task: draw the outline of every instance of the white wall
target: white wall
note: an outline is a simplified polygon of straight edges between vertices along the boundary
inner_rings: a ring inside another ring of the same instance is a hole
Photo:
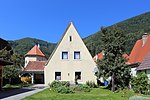
[[[71,25],[67,31],[61,42],[57,48],[51,59],[49,59],[49,61],[47,65],[46,65],[44,70],[45,78],[45,84],[47,84],[55,80],[55,72],[61,72],[61,79],[64,81],[71,81],[69,82],[74,83],[75,76],[75,72],[77,71],[81,71],[81,75],[82,79],[78,82],[81,83],[86,83],[86,81],[91,80],[95,82],[96,82],[96,78],[93,72],[95,67],[96,67],[96,63],[93,60],[89,52],[78,34],[73,25]],[[61,59],[61,55],[62,51],[68,51],[69,53],[69,59],[67,60],[63,60]],[[74,51],[80,51],[81,60],[74,60]],[[72,36],[72,40],[70,43],[69,38],[71,36]]]

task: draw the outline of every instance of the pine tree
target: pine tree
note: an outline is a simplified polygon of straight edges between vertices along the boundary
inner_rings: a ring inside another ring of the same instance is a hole
[[[99,73],[97,73],[97,75],[99,78],[102,77],[105,79],[111,76],[111,81],[110,85],[113,92],[117,89],[119,88],[123,88],[129,85],[130,73],[129,67],[124,63],[126,63],[126,59],[127,58],[123,57],[124,51],[125,50],[124,46],[126,42],[126,38],[125,34],[123,34],[121,29],[117,28],[117,26],[115,26],[111,29],[103,28],[101,29],[102,33],[101,39],[102,45],[102,49],[104,52],[104,56],[102,60],[100,61],[98,61],[98,65]]]

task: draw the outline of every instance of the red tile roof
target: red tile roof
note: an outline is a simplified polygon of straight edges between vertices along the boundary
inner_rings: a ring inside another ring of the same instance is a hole
[[[148,54],[141,64],[140,64],[138,68],[137,66],[137,70],[145,70],[150,69],[150,53],[148,53]]]
[[[24,71],[44,71],[44,68],[46,61],[29,61],[29,62],[25,68],[24,67]]]
[[[45,56],[42,51],[41,51],[37,45],[36,45],[24,56],[31,55],[41,56],[45,57]]]
[[[142,39],[138,40],[137,41],[132,50],[129,57],[129,63],[131,64],[139,62],[141,63],[150,51],[150,35],[148,35],[148,38],[145,44],[144,45],[143,47],[142,44],[143,43]]]
[[[103,54],[104,56],[103,52],[101,52],[99,53],[92,58],[94,59],[92,60],[97,61],[97,59],[102,60],[103,58]],[[124,52],[123,57],[124,57],[128,59],[130,57],[125,53]]]

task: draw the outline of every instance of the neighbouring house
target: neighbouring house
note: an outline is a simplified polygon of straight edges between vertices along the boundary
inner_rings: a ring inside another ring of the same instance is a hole
[[[93,59],[96,63],[97,61],[98,60],[102,60],[104,56],[104,51],[103,51],[99,53],[94,56]],[[129,57],[125,52],[122,56],[128,59]]]
[[[150,80],[150,52],[149,52],[143,61],[137,68],[136,70],[140,72],[145,72]]]
[[[72,22],[70,22],[60,41],[59,42],[51,55],[48,60],[45,66],[44,71],[44,76],[45,84],[51,83],[52,81],[57,80],[64,81],[68,81],[72,84],[76,83],[75,82],[75,77],[78,81],[78,83],[86,83],[86,81],[92,81],[96,82],[96,77],[94,71],[96,64],[93,59],[84,43],[79,35]]]
[[[133,66],[131,69],[131,71],[133,75],[134,76],[135,76],[137,71],[146,71],[148,74],[149,72],[148,70],[150,69],[146,69],[149,67],[147,65],[150,60],[149,61],[149,57],[148,55],[150,51],[150,35],[148,33],[144,33],[142,37],[142,39],[136,41],[136,42],[130,54],[128,63],[132,66]]]
[[[105,54],[104,55],[104,51],[101,52],[97,54],[93,57],[93,59],[96,63],[98,60],[102,60]],[[105,86],[110,83],[111,79],[111,77],[108,77],[108,79],[104,80],[102,76],[99,80],[101,83],[104,83],[104,87]],[[129,57],[125,52],[122,56],[126,58],[128,61],[128,57]],[[98,69],[94,69],[97,70],[98,72]]]
[[[22,73],[21,76],[26,76],[26,75],[31,77],[32,79],[32,85],[33,83],[38,84],[44,84],[44,68],[45,64],[47,61],[45,54],[41,51],[39,45],[37,46],[36,44],[25,56],[25,65]]]

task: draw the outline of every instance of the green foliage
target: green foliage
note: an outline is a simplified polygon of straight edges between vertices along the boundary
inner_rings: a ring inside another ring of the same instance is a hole
[[[52,52],[54,49],[56,45],[55,43],[48,43],[48,42],[33,38],[23,38],[23,39],[12,41],[8,41],[9,43],[12,47],[14,51],[18,54],[22,55],[22,58],[35,44],[39,44],[40,46],[40,48],[46,56],[47,57],[49,57]]]
[[[70,88],[65,86],[61,86],[57,88],[56,87],[56,91],[59,93],[65,94],[70,93],[74,93],[74,91]]]
[[[12,84],[5,84],[7,85],[3,86],[3,89],[7,89],[18,88],[22,88],[22,84],[10,85]]]
[[[61,81],[62,86],[69,87],[70,86],[70,82],[68,81]]]
[[[74,91],[79,91],[86,92],[90,92],[91,90],[91,89],[88,85],[82,84],[83,85],[79,85],[74,88]]]
[[[119,93],[115,93],[109,90],[105,89],[97,88],[93,88],[91,92],[81,92],[79,91],[72,94],[63,94],[57,93],[53,91],[49,91],[49,89],[46,89],[42,91],[32,95],[23,99],[24,100],[43,100],[44,97],[44,100],[129,100],[130,97],[138,95],[138,96],[141,94],[136,94],[133,92],[128,90],[126,93],[126,96],[122,96],[122,93],[118,92]],[[145,95],[141,95],[141,96],[145,96],[149,98],[150,98],[150,97]]]
[[[102,44],[101,46],[104,52],[104,58],[100,61],[98,61],[97,65],[99,70],[97,74],[96,72],[96,75],[98,78],[103,77],[105,79],[106,79],[111,76],[111,83],[112,89],[114,92],[115,88],[117,89],[122,88],[122,89],[128,86],[129,85],[130,75],[130,68],[125,64],[126,60],[127,59],[122,56],[123,55],[125,50],[124,46],[126,42],[126,35],[122,33],[122,30],[116,26],[111,29],[106,28],[102,28],[101,40]]]
[[[53,81],[50,85],[49,83],[50,88],[54,91],[60,93],[73,93],[73,91],[70,87],[69,89],[70,83],[67,81]]]
[[[57,88],[61,86],[69,87],[70,85],[71,84],[67,81],[56,81],[56,80],[51,83],[52,84],[49,83],[50,88]]]
[[[126,20],[118,23],[111,26],[107,27],[108,29],[112,29],[114,25],[115,27],[116,25],[123,30],[123,34],[125,34],[129,37],[125,38],[127,39],[127,43],[123,46],[125,46],[125,51],[127,54],[131,54],[130,53],[134,45],[137,40],[137,39],[141,39],[141,35],[144,33],[148,32],[149,34],[150,30],[150,12],[146,13],[145,13],[132,18]],[[87,47],[92,55],[93,56],[98,53],[102,51],[102,47],[101,47],[103,43],[100,40],[100,36],[101,38],[102,31],[98,31],[98,32],[92,35],[85,38],[84,37],[84,41]]]
[[[49,88],[57,88],[61,86],[62,85],[60,81],[54,81],[50,84],[51,83],[47,84],[51,87]]]
[[[97,88],[98,86],[94,83],[96,82],[91,81],[87,81],[86,84],[87,85],[91,88]]]
[[[133,90],[137,93],[146,94],[150,94],[150,93],[147,92],[150,90],[148,82],[149,80],[146,74],[144,73],[139,73],[138,72],[137,77],[133,77],[131,80],[131,85]]]
[[[19,75],[21,71],[21,66],[22,68],[21,61],[22,61],[21,56],[15,53],[12,53],[12,50],[7,51],[7,49],[5,48],[1,50],[0,51],[0,57],[1,59],[9,61],[13,63],[13,65],[8,65],[3,67],[3,76],[5,79],[9,79],[9,85],[11,83],[11,79],[14,78],[14,79],[19,77]]]

